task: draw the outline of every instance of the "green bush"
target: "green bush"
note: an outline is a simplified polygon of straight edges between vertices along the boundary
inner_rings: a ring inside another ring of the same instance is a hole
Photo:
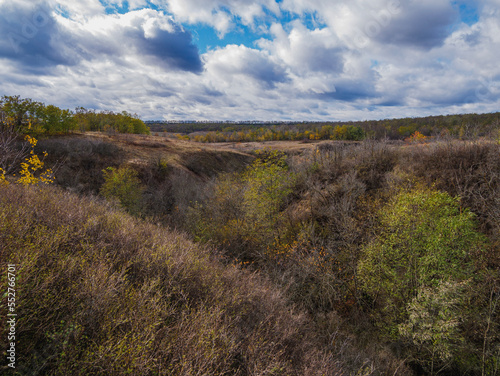
[[[359,263],[358,271],[366,292],[382,306],[384,321],[389,324],[388,328],[395,333],[398,324],[405,318],[406,307],[423,287],[437,287],[442,281],[464,281],[473,275],[475,268],[474,258],[480,256],[485,244],[485,237],[476,231],[475,215],[468,210],[460,207],[458,198],[454,198],[443,192],[421,189],[416,189],[412,191],[399,193],[380,213],[381,225],[379,235],[364,248],[364,253]]]
[[[294,176],[287,168],[284,153],[272,152],[260,152],[257,159],[242,173],[221,175],[216,181],[211,199],[192,207],[190,215],[191,221],[191,227],[199,240],[212,241],[221,246],[229,253],[236,258],[247,261],[253,261],[262,260],[268,257],[268,252],[275,246],[286,240],[286,232],[282,210],[287,198],[292,192],[294,181]]]
[[[139,207],[143,188],[139,179],[138,174],[135,170],[128,166],[123,166],[116,169],[110,166],[105,170],[103,170],[105,182],[101,188],[100,192],[106,199],[118,199],[121,205],[131,213],[137,214],[141,208]]]

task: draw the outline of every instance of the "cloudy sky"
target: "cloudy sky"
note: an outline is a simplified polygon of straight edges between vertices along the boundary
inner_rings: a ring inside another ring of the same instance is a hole
[[[135,112],[144,119],[281,120],[358,120],[460,113],[500,111],[500,0],[451,1],[447,0],[83,0],[0,0],[0,95],[19,95],[71,110],[80,105],[87,108]]]

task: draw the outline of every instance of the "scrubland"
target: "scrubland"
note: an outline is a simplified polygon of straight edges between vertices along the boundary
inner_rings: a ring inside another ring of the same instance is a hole
[[[46,163],[54,166],[55,184],[47,186],[2,185],[0,199],[0,248],[3,262],[19,264],[19,344],[20,374],[96,375],[500,375],[499,279],[500,213],[500,144],[490,140],[439,140],[416,144],[378,140],[299,143],[273,144],[272,150],[248,142],[244,148],[202,144],[151,136],[95,134],[49,138],[38,142],[36,152],[48,151]]]

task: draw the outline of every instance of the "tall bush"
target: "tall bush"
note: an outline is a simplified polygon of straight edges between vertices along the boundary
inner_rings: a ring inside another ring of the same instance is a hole
[[[458,198],[454,198],[443,192],[421,189],[412,191],[399,193],[390,204],[381,209],[380,216],[381,225],[379,235],[364,248],[364,253],[359,265],[358,271],[366,292],[372,299],[381,304],[383,315],[382,319],[387,323],[390,331],[397,332],[397,326],[405,317],[407,304],[415,298],[421,289],[427,287],[437,287],[442,281],[464,281],[472,276],[475,268],[474,258],[482,253],[486,238],[477,231],[473,213],[460,207]]]
[[[105,182],[101,188],[100,192],[106,199],[117,199],[121,205],[131,213],[136,214],[139,212],[139,207],[142,194],[143,188],[135,170],[128,166],[123,166],[116,169],[110,166],[105,170],[103,170]]]

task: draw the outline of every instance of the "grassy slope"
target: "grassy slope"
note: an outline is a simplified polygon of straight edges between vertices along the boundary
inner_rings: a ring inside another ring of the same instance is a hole
[[[309,330],[305,317],[291,310],[277,291],[267,282],[257,276],[229,266],[223,266],[205,249],[195,245],[179,234],[136,220],[96,199],[79,197],[52,187],[38,189],[12,186],[0,186],[0,250],[2,270],[6,270],[5,263],[17,264],[17,353],[19,374],[80,375],[190,375],[339,374],[334,362],[314,348],[314,334]],[[5,286],[5,272],[0,285]]]
[[[36,149],[37,154],[48,151],[47,165],[53,167],[56,173],[56,184],[80,193],[97,193],[104,182],[102,170],[110,166],[116,167],[125,164],[129,164],[146,175],[151,175],[151,171],[155,171],[163,175],[155,177],[161,181],[165,178],[165,173],[173,173],[183,175],[192,180],[201,182],[221,172],[229,172],[242,170],[245,166],[253,160],[253,156],[243,152],[200,144],[161,137],[137,135],[110,135],[89,132],[85,134],[76,134],[40,140]],[[142,176],[143,180],[148,180],[151,176]]]
[[[203,168],[213,173],[217,172],[230,171],[241,168],[246,163],[253,159],[247,153],[236,150],[228,150],[220,146],[214,146],[207,144],[202,144],[179,140],[171,138],[153,136],[137,135],[125,135],[121,134],[111,135],[107,135],[90,132],[85,135],[89,140],[93,140],[111,143],[119,147],[124,152],[125,160],[132,163],[139,163],[153,159],[161,159],[171,163],[171,165],[182,168],[188,168],[195,162],[199,162]],[[194,170],[195,173],[199,171]]]

